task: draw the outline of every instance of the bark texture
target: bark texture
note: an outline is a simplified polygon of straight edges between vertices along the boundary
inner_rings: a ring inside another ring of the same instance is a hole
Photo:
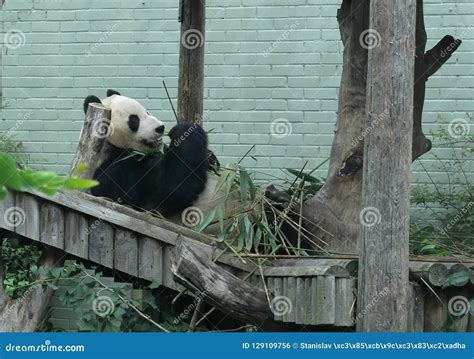
[[[413,118],[416,9],[416,0],[371,0],[370,19],[370,29],[381,39],[377,45],[369,49],[367,85],[367,112],[365,128],[373,128],[365,137],[363,170],[362,209],[360,219],[362,226],[362,235],[360,253],[357,308],[360,313],[365,308],[370,308],[359,319],[357,326],[358,331],[406,331],[408,316],[409,231],[410,217],[410,170],[412,159],[412,142]],[[374,121],[382,116],[383,120],[374,125]]]
[[[205,0],[183,0],[183,7],[181,27],[181,39],[179,65],[178,106],[177,116],[179,122],[193,122],[202,124],[203,120],[203,97],[204,75],[205,20]]]
[[[33,332],[38,330],[46,317],[50,300],[53,294],[53,290],[49,288],[40,287],[27,290],[24,295],[19,298],[10,300],[4,291],[3,285],[0,285],[0,332]],[[51,247],[47,247],[44,251],[39,265],[43,266],[46,272],[57,266],[62,266],[65,258],[63,252]],[[0,279],[2,283],[5,275],[3,263],[0,258]],[[45,278],[41,277],[40,281]]]

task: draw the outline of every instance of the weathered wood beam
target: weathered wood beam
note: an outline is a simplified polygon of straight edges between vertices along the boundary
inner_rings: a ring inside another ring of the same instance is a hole
[[[266,321],[272,318],[272,313],[270,309],[269,302],[265,291],[243,280],[224,270],[212,261],[210,247],[202,246],[197,242],[193,243],[189,240],[185,240],[181,238],[177,241],[172,259],[172,271],[179,282],[191,291],[202,296],[204,301],[225,313],[227,313],[233,317],[247,323],[261,324]]]
[[[179,122],[194,122],[202,124],[203,118],[204,66],[205,28],[205,0],[182,0],[183,11],[181,21],[181,39],[179,63],[178,104],[177,116]]]
[[[412,157],[413,106],[416,14],[416,0],[395,0],[388,2],[381,0],[371,0],[369,29],[380,38],[379,46],[369,48],[367,86],[367,112],[365,128],[372,127],[365,139],[361,219],[362,229],[362,237],[360,251],[358,301],[357,306],[359,312],[371,304],[370,310],[357,321],[357,331],[407,331],[408,295],[409,254],[408,247],[410,211],[410,172]],[[373,126],[374,119],[381,116],[385,118]]]
[[[106,138],[109,132],[114,130],[110,125],[111,117],[111,110],[100,104],[94,103],[90,103],[85,118],[84,125],[81,132],[79,142],[73,162],[70,171],[72,175],[80,164],[85,164],[89,167],[78,175],[84,178],[92,179],[95,171],[106,157],[109,149],[110,145]]]

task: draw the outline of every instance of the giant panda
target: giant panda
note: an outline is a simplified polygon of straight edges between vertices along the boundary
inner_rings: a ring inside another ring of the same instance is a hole
[[[165,127],[161,121],[151,115],[140,103],[113,90],[107,90],[107,97],[102,100],[95,96],[88,96],[84,102],[84,112],[87,112],[89,103],[100,103],[111,110],[111,122],[107,137],[110,147],[105,159],[95,171],[93,178],[98,181],[99,185],[91,189],[91,195],[104,197],[139,210],[160,212],[163,216],[177,223],[183,224],[183,211],[191,207],[196,209],[201,217],[206,216],[209,211],[225,202],[225,194],[215,189],[219,178],[211,171],[208,155],[208,140],[205,132],[198,124],[178,124],[169,131],[170,143],[162,155],[160,151],[162,147]],[[232,203],[233,213],[242,209],[245,204]],[[210,234],[217,234],[217,225],[209,227],[206,232]]]

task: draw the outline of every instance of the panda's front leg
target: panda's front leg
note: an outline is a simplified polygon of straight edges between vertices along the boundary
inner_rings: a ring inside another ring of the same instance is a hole
[[[207,178],[209,166],[208,153],[208,142],[206,133],[199,125],[186,123],[174,126],[169,132],[170,144],[160,164],[159,168],[157,196],[157,204],[156,209],[162,213],[165,217],[180,213],[192,204],[204,190],[207,184]]]

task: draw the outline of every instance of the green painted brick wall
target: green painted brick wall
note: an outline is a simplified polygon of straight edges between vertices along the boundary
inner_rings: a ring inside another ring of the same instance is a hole
[[[65,173],[71,162],[83,121],[82,100],[89,94],[104,95],[107,88],[114,88],[142,102],[169,127],[175,122],[161,83],[165,80],[174,99],[176,95],[178,67],[179,31],[177,0],[100,0],[7,0],[1,12],[2,37],[5,43],[10,30],[20,31],[20,46],[2,46],[2,89],[7,108],[2,111],[0,130],[13,129],[14,138],[23,142],[34,164]],[[257,169],[260,178],[283,177],[282,168],[289,167],[300,168],[307,159],[310,167],[317,165],[329,155],[336,117],[338,90],[341,70],[342,48],[336,18],[340,0],[209,0],[207,12],[205,101],[206,129],[215,129],[210,136],[212,147],[223,163],[237,160],[255,143],[253,155],[259,160],[246,159],[244,165]],[[472,126],[474,77],[474,4],[469,0],[425,0],[425,8],[429,47],[448,32],[463,39],[463,45],[435,77],[429,80],[424,116],[425,133],[448,125],[452,119],[462,119]],[[291,124],[291,134],[282,138],[271,136],[271,123],[283,118]],[[441,147],[422,158],[428,169],[436,163],[435,154],[442,158],[449,158],[450,152]],[[428,181],[416,164],[413,179],[418,182]],[[437,181],[446,181],[445,174],[434,171],[431,176]],[[323,168],[318,175],[326,174]]]

